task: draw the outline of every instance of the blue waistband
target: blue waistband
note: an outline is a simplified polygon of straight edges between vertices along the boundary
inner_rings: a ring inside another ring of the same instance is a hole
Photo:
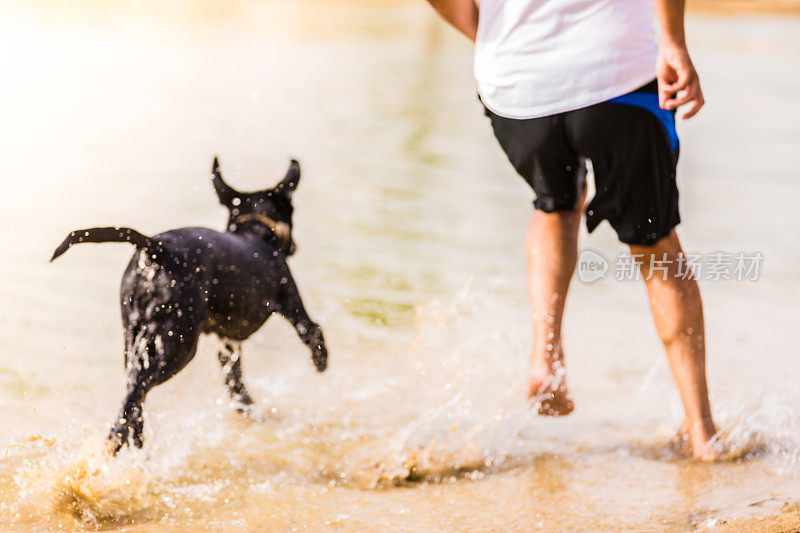
[[[616,103],[630,105],[644,109],[651,112],[664,126],[668,136],[671,148],[674,152],[678,149],[679,141],[675,125],[674,112],[660,108],[657,94],[646,92],[633,92],[608,100],[609,103]]]

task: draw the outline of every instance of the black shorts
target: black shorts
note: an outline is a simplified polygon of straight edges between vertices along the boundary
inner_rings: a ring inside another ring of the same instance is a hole
[[[514,167],[536,193],[535,207],[546,212],[574,209],[584,192],[586,171],[585,158],[592,161],[596,193],[586,209],[588,231],[593,231],[604,219],[609,221],[621,241],[628,244],[651,245],[666,235],[680,222],[676,181],[676,168],[678,157],[678,139],[675,130],[674,113],[658,108],[657,86],[655,80],[636,91],[602,103],[563,113],[532,119],[513,119],[500,116],[485,108],[496,137]]]

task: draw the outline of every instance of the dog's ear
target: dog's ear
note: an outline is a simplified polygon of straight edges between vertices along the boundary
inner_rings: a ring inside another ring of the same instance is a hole
[[[241,194],[223,181],[217,156],[215,155],[212,166],[212,179],[215,190],[222,205],[228,206],[231,205],[233,198]]]
[[[291,197],[296,188],[300,178],[300,166],[298,160],[292,159],[289,167],[284,178],[274,189],[276,193],[281,194],[291,199]]]

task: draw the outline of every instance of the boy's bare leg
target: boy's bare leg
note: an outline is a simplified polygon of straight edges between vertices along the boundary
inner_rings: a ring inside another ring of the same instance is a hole
[[[640,270],[645,280],[656,328],[665,348],[673,376],[678,387],[685,410],[684,430],[692,447],[694,456],[706,460],[715,458],[720,454],[711,441],[716,432],[709,403],[705,369],[705,347],[703,309],[698,285],[692,277],[682,278],[679,269],[679,261],[682,251],[675,230],[652,246],[630,246],[633,255],[642,254]],[[656,265],[664,270],[650,268]]]
[[[554,416],[568,415],[573,409],[573,404],[568,392],[565,378],[564,357],[561,340],[561,328],[566,295],[577,259],[577,243],[582,201],[575,210],[547,213],[537,210],[533,214],[526,238],[526,248],[529,294],[533,325],[533,349],[531,359],[532,367],[529,383],[528,394],[540,414]]]

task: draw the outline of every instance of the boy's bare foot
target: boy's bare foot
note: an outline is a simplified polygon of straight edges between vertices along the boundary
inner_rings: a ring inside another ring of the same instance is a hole
[[[698,423],[691,424],[685,420],[682,425],[681,430],[681,436],[691,447],[693,457],[698,460],[708,462],[723,459],[726,454],[724,443],[720,441],[712,423],[708,424]]]
[[[537,410],[538,414],[546,416],[565,416],[573,411],[574,405],[567,389],[563,365],[557,362],[552,367],[546,363],[535,364],[529,379],[528,397],[533,408]]]

